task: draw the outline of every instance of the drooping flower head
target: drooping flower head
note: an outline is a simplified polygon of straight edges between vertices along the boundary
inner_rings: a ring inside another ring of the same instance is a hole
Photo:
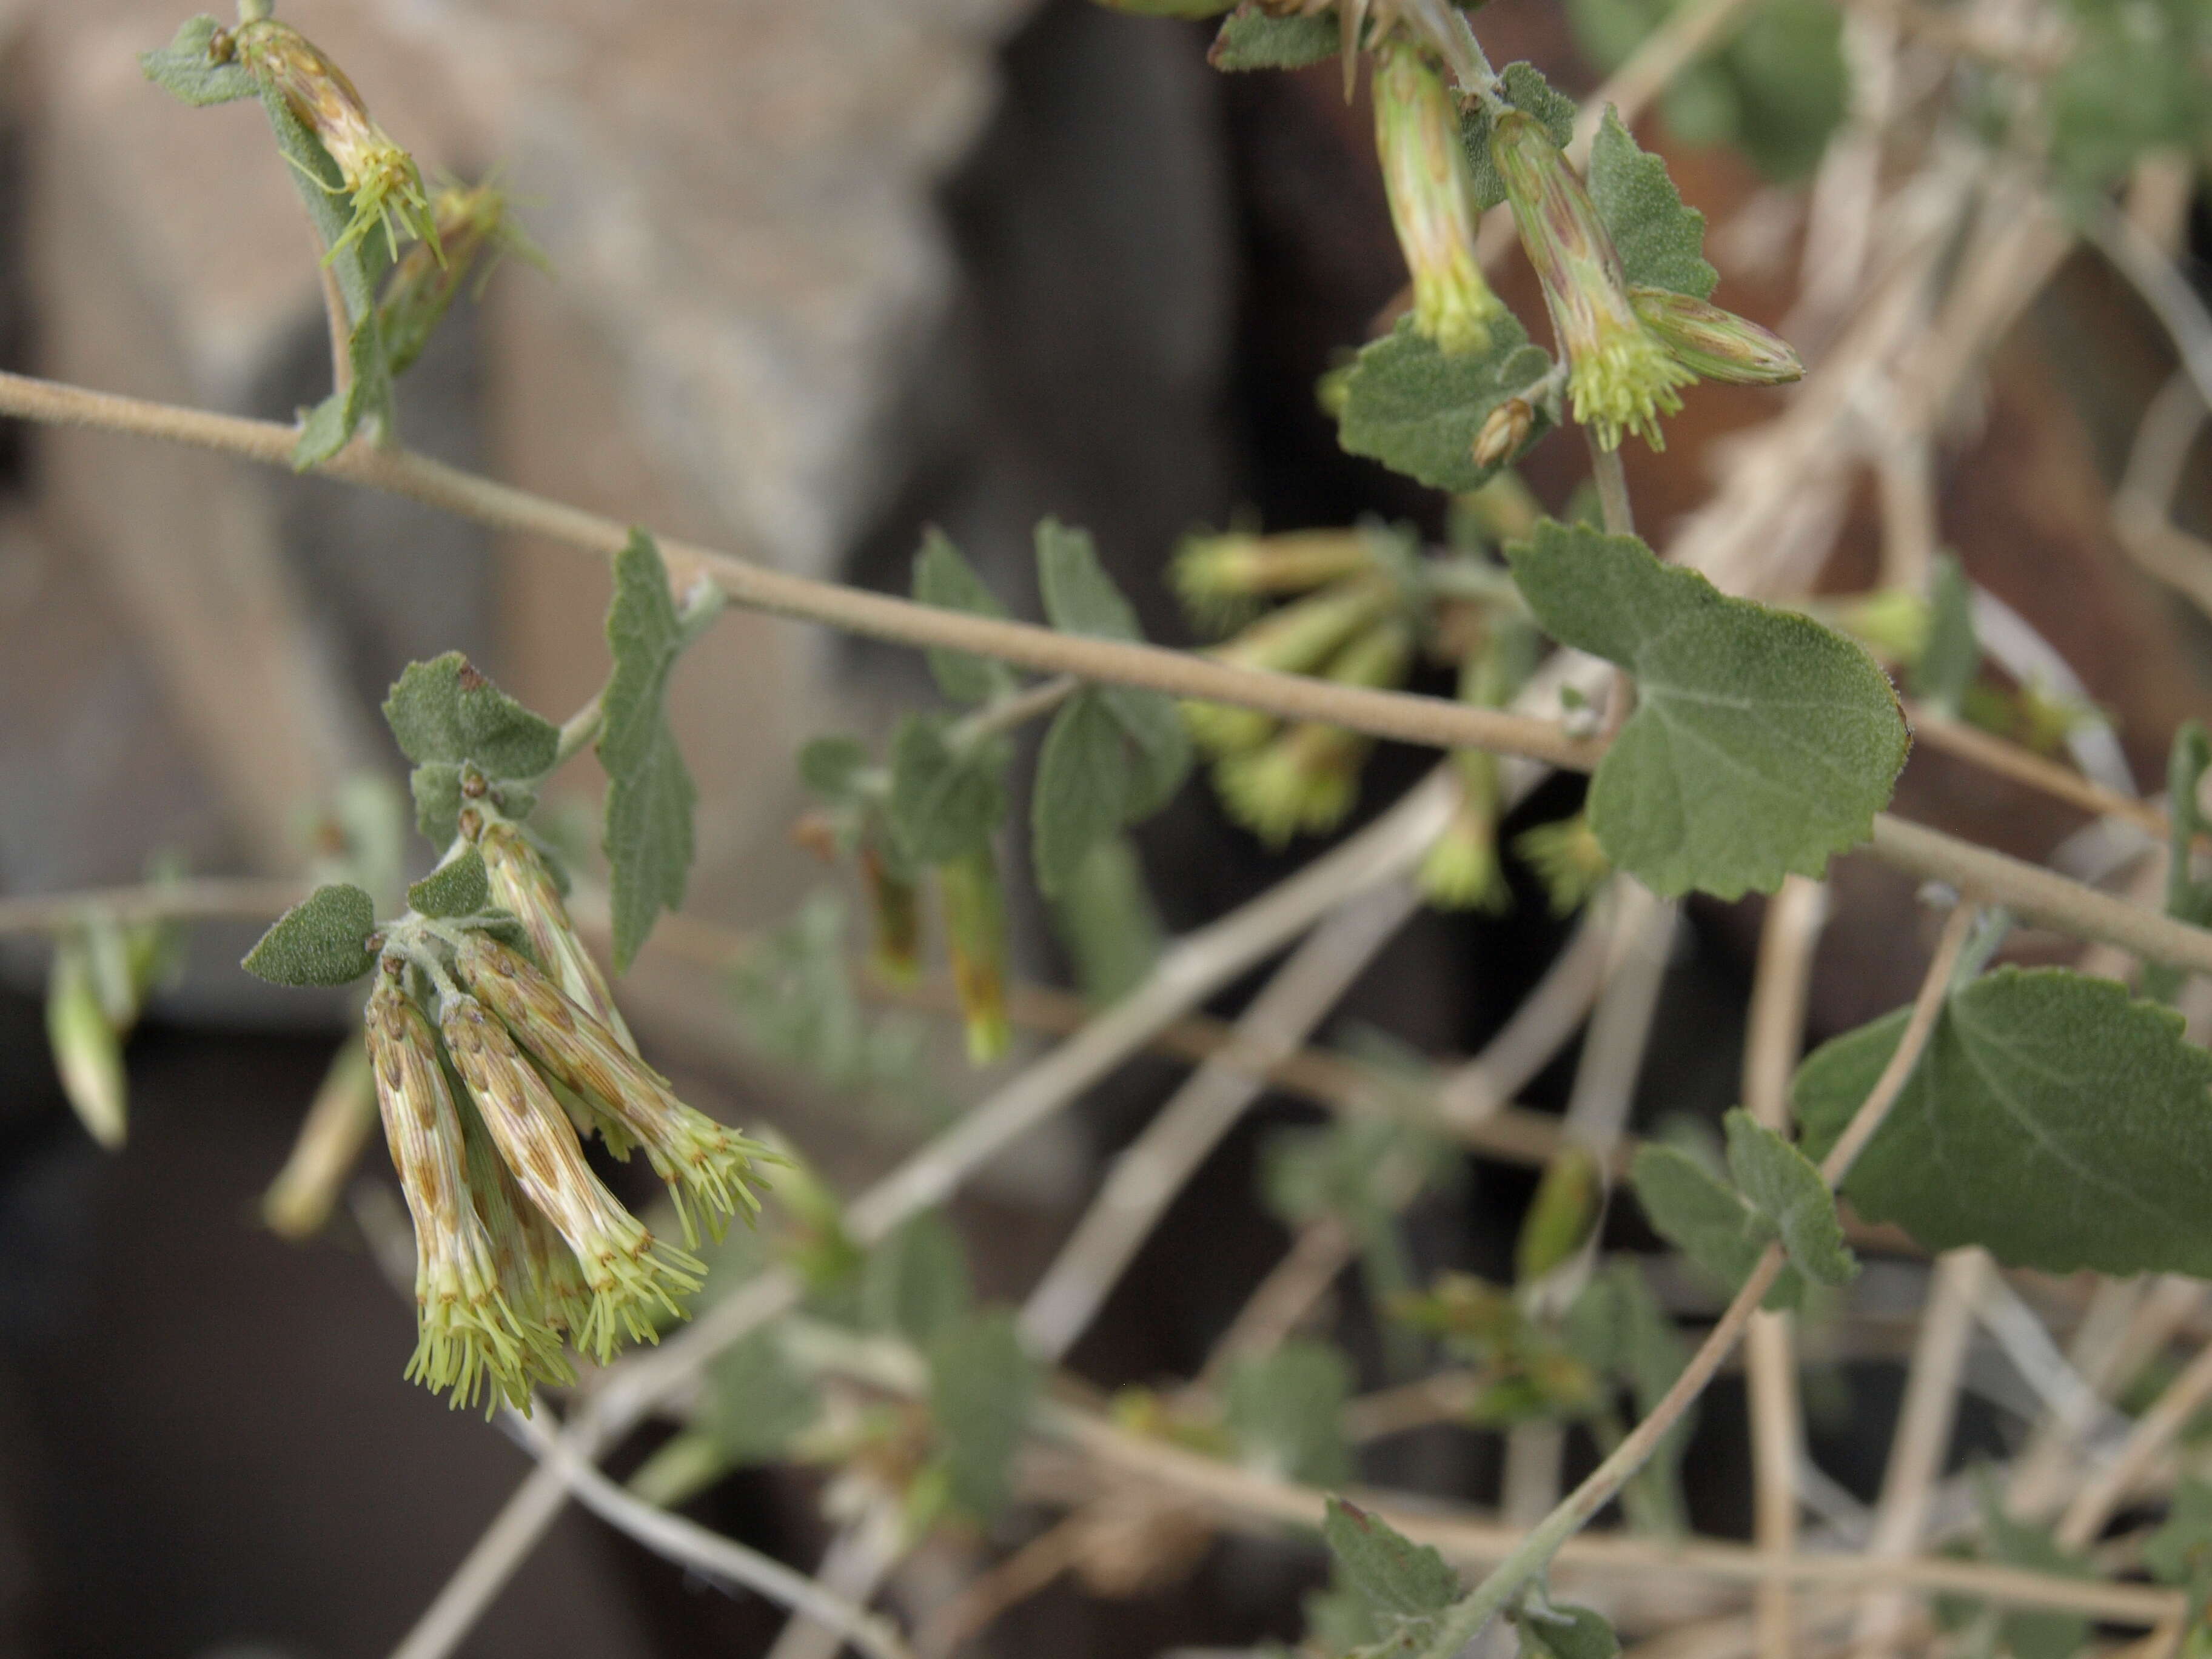
[[[295,28],[264,15],[215,37],[211,48],[217,59],[235,59],[279,99],[323,147],[336,165],[354,208],[353,217],[326,258],[365,236],[372,227],[381,226],[392,258],[398,259],[401,230],[421,240],[442,260],[438,228],[417,164],[369,117],[360,94],[344,71]]]
[[[768,1150],[678,1100],[666,1080],[643,1063],[611,1031],[527,960],[484,932],[465,933],[456,953],[456,969],[471,993],[550,1074],[584,1100],[596,1118],[612,1118],[639,1145],[669,1188],[690,1245],[697,1242],[700,1215],[717,1237],[729,1217],[757,1214],[759,1202],[746,1182],[755,1159]]]
[[[1505,309],[1483,276],[1474,252],[1479,215],[1455,100],[1440,75],[1419,49],[1403,40],[1390,40],[1376,49],[1372,85],[1378,155],[1394,228],[1413,280],[1414,326],[1446,353],[1478,352],[1490,345],[1492,323]]]
[[[1640,434],[1655,451],[1665,446],[1658,419],[1681,408],[1678,388],[1697,378],[1644,324],[1632,303],[1620,258],[1583,182],[1540,123],[1522,112],[1507,109],[1493,123],[1491,149],[1524,247],[1541,283],[1561,352],[1568,360],[1568,389],[1576,421],[1589,428],[1604,448],[1616,448],[1625,430]]]
[[[1802,378],[1803,366],[1794,349],[1768,329],[1706,301],[1662,289],[1634,287],[1628,291],[1635,313],[1683,365],[1704,379],[1732,384],[1779,385]]]

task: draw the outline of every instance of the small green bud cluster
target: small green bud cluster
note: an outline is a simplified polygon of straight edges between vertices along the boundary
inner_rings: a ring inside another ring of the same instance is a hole
[[[1619,254],[1584,184],[1537,119],[1516,109],[1499,113],[1492,131],[1491,152],[1528,257],[1539,276],[1561,352],[1568,362],[1568,391],[1576,420],[1589,428],[1603,448],[1617,448],[1624,432],[1637,432],[1655,451],[1665,447],[1659,419],[1680,409],[1680,388],[1703,378],[1747,384],[1776,384],[1799,378],[1802,368],[1791,348],[1765,329],[1699,299],[1657,289],[1630,287]],[[1511,453],[1504,428],[1478,434],[1477,448]]]
[[[357,90],[343,70],[295,28],[262,15],[211,37],[209,53],[215,63],[234,62],[245,67],[267,92],[277,97],[332,158],[354,208],[353,217],[326,259],[381,227],[392,259],[398,259],[401,232],[426,244],[437,262],[445,260],[437,222],[419,168],[411,155],[391,139],[369,115]]]
[[[482,856],[494,908],[477,917],[434,920],[411,915],[386,928],[365,1018],[379,1108],[416,1231],[420,1340],[408,1375],[471,1405],[482,1396],[526,1406],[532,1383],[573,1381],[563,1340],[604,1364],[623,1341],[656,1340],[659,1320],[684,1315],[677,1297],[697,1288],[704,1268],[690,1253],[658,1240],[600,1182],[585,1158],[579,1133],[598,1133],[619,1158],[639,1146],[669,1188],[688,1244],[759,1207],[747,1179],[768,1149],[691,1109],[641,1059],[596,964],[577,940],[549,870],[517,829],[479,802],[464,811],[462,833]]]
[[[1514,849],[1544,884],[1553,915],[1565,917],[1581,907],[1612,871],[1612,864],[1583,813],[1573,817],[1531,828],[1515,838]]]
[[[1451,818],[1425,855],[1417,878],[1428,902],[1442,909],[1470,909],[1498,915],[1510,907],[1510,896],[1498,846],[1498,826],[1505,805],[1498,757],[1486,750],[1456,750],[1452,761],[1460,792]],[[1462,659],[1459,687],[1462,700],[1480,707],[1500,708],[1510,700],[1533,665],[1535,643],[1532,630],[1517,617],[1494,614],[1484,617],[1480,634]]]

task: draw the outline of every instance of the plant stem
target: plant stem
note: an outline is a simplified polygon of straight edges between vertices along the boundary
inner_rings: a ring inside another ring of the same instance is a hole
[[[170,920],[270,920],[307,896],[308,886],[296,880],[270,878],[197,878],[117,888],[85,890],[69,893],[0,898],[0,933],[58,932],[82,924],[89,915],[98,915],[124,925]]]
[[[1632,506],[1628,491],[1624,465],[1619,449],[1603,447],[1591,429],[1585,428],[1583,432],[1592,464],[1592,475],[1597,493],[1604,530],[1607,534],[1632,536],[1636,533]]]
[[[603,693],[595,693],[560,729],[552,769],[557,769],[596,741],[603,722]]]
[[[1054,711],[1085,684],[1073,675],[1061,675],[989,703],[957,720],[945,733],[946,744],[957,751],[994,736],[1015,730],[1034,719]]]
[[[1784,1261],[1779,1244],[1768,1246],[1745,1283],[1681,1373],[1649,1413],[1598,1466],[1469,1595],[1450,1609],[1421,1659],[1452,1659],[1543,1570],[1565,1540],[1593,1519],[1648,1460],[1668,1431],[1708,1384],[1778,1274]],[[1972,907],[1960,905],[1948,923],[1897,1049],[1820,1169],[1832,1191],[1889,1112],[1921,1054],[1949,984],[1951,969],[1972,921]]]

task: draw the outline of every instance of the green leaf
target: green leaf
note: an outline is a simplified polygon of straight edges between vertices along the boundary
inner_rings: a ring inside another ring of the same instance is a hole
[[[1157,963],[1165,936],[1135,848],[1126,836],[1116,836],[1095,842],[1062,889],[1050,912],[1054,931],[1072,958],[1077,981],[1087,1000],[1100,1007],[1112,1004],[1144,981]]]
[[[1676,1147],[1648,1144],[1638,1151],[1632,1167],[1631,1180],[1638,1200],[1656,1231],[1681,1251],[1731,1296],[1741,1288],[1778,1232],[1771,1220],[1695,1158]],[[1765,1307],[1778,1310],[1796,1308],[1802,1302],[1804,1281],[1794,1266],[1786,1266],[1762,1301]]]
[[[1721,54],[1733,91],[1735,141],[1754,165],[1776,182],[1792,183],[1813,172],[1849,110],[1850,74],[1842,46],[1842,11],[1825,0],[1769,0],[1753,12]]]
[[[1609,106],[1592,147],[1588,173],[1589,195],[1615,246],[1629,284],[1657,288],[1707,299],[1717,283],[1717,272],[1702,256],[1705,216],[1683,204],[1662,159],[1641,150]]]
[[[2212,1486],[2199,1479],[2184,1478],[2175,1489],[2165,1522],[2143,1542],[2142,1562],[2160,1582],[2190,1588],[2193,1602],[2201,1607],[2212,1584]]]
[[[942,1210],[930,1210],[917,1215],[889,1235],[868,1253],[860,1283],[860,1314],[868,1328],[893,1333],[923,1348],[957,1327],[969,1314],[975,1297],[964,1246]]]
[[[1463,1591],[1457,1574],[1432,1547],[1414,1544],[1376,1516],[1334,1496],[1327,1503],[1322,1534],[1342,1580],[1376,1617],[1386,1635],[1395,1638],[1403,1652],[1419,1651],[1435,1635],[1438,1617],[1460,1600]]]
[[[2050,1577],[2088,1581],[2100,1577],[2094,1565],[2060,1547],[2049,1529],[2011,1517],[2005,1511],[1993,1482],[1985,1480],[1980,1495],[1984,1537],[1991,1557],[2003,1565]],[[2014,1659],[2069,1659],[2088,1643],[2091,1627],[2087,1619],[2068,1613],[2008,1611],[1998,1620],[1998,1640]]]
[[[595,750],[608,775],[602,842],[611,868],[613,957],[617,972],[625,970],[664,908],[673,912],[682,902],[694,850],[692,815],[697,794],[666,717],[665,699],[670,674],[687,640],[657,546],[644,532],[635,530],[614,562],[615,593],[605,625],[614,666],[601,695],[602,719]]]
[[[1266,1355],[1239,1361],[1231,1370],[1224,1391],[1224,1422],[1236,1442],[1240,1462],[1272,1478],[1320,1486],[1342,1485],[1352,1477],[1352,1458],[1340,1421],[1354,1382],[1349,1362],[1334,1346],[1309,1340],[1291,1339]]]
[[[1536,118],[1556,146],[1564,150],[1571,139],[1577,109],[1573,100],[1553,89],[1540,71],[1525,61],[1509,64],[1500,75],[1501,92],[1507,104]],[[1478,103],[1462,118],[1462,134],[1475,200],[1485,211],[1505,200],[1504,185],[1491,155],[1491,117],[1487,106]]]
[[[1001,739],[957,751],[945,742],[950,722],[939,715],[910,714],[903,718],[893,736],[890,752],[892,772],[889,813],[892,829],[908,858],[916,865],[945,864],[987,848],[1007,806],[1003,776],[1008,749]]]
[[[1632,1391],[1638,1419],[1650,1414],[1686,1368],[1690,1352],[1672,1319],[1657,1300],[1635,1257],[1615,1257],[1597,1273],[1568,1310],[1563,1334],[1569,1351],[1597,1375],[1616,1380]],[[1642,1531],[1678,1534],[1686,1529],[1686,1507],[1680,1488],[1680,1467],[1697,1424],[1693,1407],[1668,1431],[1650,1459],[1622,1493],[1632,1523]]]
[[[1245,0],[1224,21],[1208,52],[1207,63],[1218,70],[1228,72],[1300,68],[1338,56],[1341,40],[1339,22],[1334,13],[1275,18],[1260,10],[1254,0]]]
[[[1607,1620],[1589,1607],[1569,1605],[1524,1606],[1514,1621],[1522,1659],[1612,1659],[1620,1652],[1620,1640]]]
[[[837,734],[811,740],[803,747],[798,758],[798,771],[805,787],[832,803],[842,805],[855,799],[857,779],[872,764],[869,750],[859,739]]]
[[[315,406],[303,421],[290,460],[295,471],[305,471],[333,457],[349,442],[368,420],[388,428],[393,420],[392,383],[380,325],[373,309],[355,323],[349,337],[349,383],[344,389],[336,390]]]
[[[1721,594],[1699,574],[1661,564],[1638,539],[1543,521],[1532,541],[1507,550],[1516,580],[1541,627],[1559,640],[1628,668],[1636,677],[1637,708],[1598,765],[1588,794],[1588,819],[1608,859],[1665,896],[1696,889],[1732,900],[1752,888],[1771,891],[1789,872],[1819,875],[1830,856],[1865,839],[1888,797],[1908,748],[1907,732],[1887,677],[1862,647],[1808,618]]]
[[[1480,488],[1498,470],[1477,465],[1472,455],[1474,441],[1492,412],[1506,399],[1523,392],[1551,370],[1551,358],[1529,343],[1519,323],[1508,314],[1493,321],[1492,346],[1480,352],[1444,353],[1407,318],[1389,335],[1363,348],[1345,381],[1338,441],[1347,453],[1374,459],[1430,487],[1464,493]],[[1531,430],[1531,441],[1549,427],[1540,412]]]
[[[944,1456],[951,1501],[978,1520],[989,1521],[1003,1505],[1012,1491],[1012,1465],[1037,1386],[1037,1368],[1022,1348],[1012,1316],[1002,1310],[973,1316],[940,1335],[928,1346],[930,1408]]]
[[[1086,690],[1070,697],[1054,718],[1042,744],[1032,794],[1032,848],[1039,890],[1048,898],[1062,896],[1095,848],[1117,832],[1127,816],[1131,789],[1121,726],[1101,700]]]
[[[458,817],[462,801],[459,766],[452,763],[433,762],[416,766],[410,774],[410,789],[414,801],[418,831],[428,840],[442,844],[451,842],[458,830]]]
[[[922,545],[915,560],[912,595],[918,604],[1004,619],[1009,613],[944,532],[933,526],[925,532]],[[929,669],[943,695],[962,702],[985,702],[1015,691],[1019,679],[1007,665],[968,653],[933,648],[927,653]]]
[[[407,892],[409,906],[422,915],[431,917],[471,915],[485,910],[489,902],[487,872],[481,854],[471,846],[424,878],[411,884]]]
[[[2098,187],[2123,177],[2146,151],[2165,147],[2200,152],[2212,125],[2202,85],[2203,12],[2193,0],[2154,0],[2154,3],[2128,3],[2128,0],[2078,0],[2066,9],[2075,35],[2071,49],[2046,88],[2052,126],[2052,151],[2058,170],[2075,186]]]
[[[217,64],[211,56],[209,45],[221,27],[214,17],[203,15],[191,18],[182,24],[168,46],[140,53],[138,60],[144,76],[189,106],[200,106],[216,105],[254,95],[258,89],[251,72],[235,62]]]
[[[371,970],[376,959],[365,941],[377,930],[374,903],[366,891],[345,883],[322,885],[271,926],[241,963],[246,970],[271,983],[296,987],[328,987],[348,984]]]
[[[773,1333],[758,1330],[723,1350],[709,1365],[709,1425],[714,1443],[733,1467],[777,1462],[787,1455],[793,1441],[814,1424],[821,1411],[822,1395],[817,1387],[793,1366]]]
[[[457,651],[427,662],[410,663],[393,685],[382,708],[385,717],[403,752],[416,763],[472,762],[491,779],[535,780],[550,770],[558,748],[559,729],[498,689]]]
[[[1966,693],[1978,674],[1983,654],[1972,619],[1972,589],[1956,557],[1948,552],[1936,555],[1931,574],[1927,639],[1911,668],[1910,684],[1913,694],[1956,719]]]
[[[1847,1284],[1856,1275],[1859,1265],[1845,1243],[1834,1200],[1816,1168],[1796,1147],[1738,1108],[1725,1118],[1729,1170],[1741,1194],[1771,1223],[1791,1263],[1810,1280],[1833,1287]]]
[[[2166,1271],[2212,1277],[2212,1055],[2186,1041],[2179,1014],[2130,998],[2123,985],[2060,969],[2002,968],[1952,994],[1895,1105],[1846,1176],[1843,1189],[1867,1219],[1896,1221],[1931,1252],[1978,1243],[2008,1265],[2067,1273],[2086,1267],[2116,1275]],[[1909,1012],[1903,1009],[1826,1043],[1808,1060],[1794,1084],[1808,1155],[1825,1155],[1863,1101],[1899,1040]]]

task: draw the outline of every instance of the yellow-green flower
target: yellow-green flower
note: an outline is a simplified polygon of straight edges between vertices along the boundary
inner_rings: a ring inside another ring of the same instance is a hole
[[[1392,39],[1376,49],[1372,83],[1377,151],[1394,228],[1413,280],[1414,327],[1447,353],[1479,352],[1491,344],[1492,324],[1506,309],[1486,281],[1474,252],[1479,216],[1456,101],[1437,70],[1411,43]]]

